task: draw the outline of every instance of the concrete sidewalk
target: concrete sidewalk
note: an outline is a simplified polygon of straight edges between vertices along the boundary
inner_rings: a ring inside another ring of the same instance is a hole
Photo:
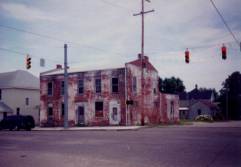
[[[36,127],[33,129],[31,130],[36,131],[124,131],[135,130],[139,130],[139,129],[144,127],[140,126],[111,126],[101,127],[96,126],[92,127],[70,127],[66,129],[63,127]]]
[[[196,122],[194,121],[189,123],[192,123],[188,125],[183,124],[185,125],[168,125],[165,127],[202,127],[217,128],[241,128],[241,121],[231,121],[215,122]]]

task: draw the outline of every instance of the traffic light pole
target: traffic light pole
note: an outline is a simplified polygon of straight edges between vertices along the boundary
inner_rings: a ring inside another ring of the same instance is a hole
[[[68,128],[68,77],[67,66],[68,68],[67,63],[67,44],[64,44],[64,128]]]

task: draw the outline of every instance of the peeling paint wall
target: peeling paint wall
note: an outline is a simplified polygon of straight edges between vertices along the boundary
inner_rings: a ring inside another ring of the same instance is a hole
[[[133,101],[133,105],[128,105],[128,120],[129,124],[134,125],[140,125],[143,119],[144,123],[147,124],[155,124],[159,123],[160,119],[159,108],[160,103],[159,102],[158,79],[158,72],[154,69],[152,67],[147,58],[144,59],[145,67],[143,71],[143,92],[141,91],[142,87],[141,82],[141,60],[139,59],[135,61],[126,64],[127,72],[127,99]],[[134,89],[133,91],[134,78],[136,78],[136,92]],[[142,103],[142,92],[143,94],[143,106]]]
[[[124,68],[120,68],[118,69],[105,70],[93,71],[81,72],[77,73],[69,74],[68,83],[68,118],[70,126],[76,125],[78,124],[79,114],[78,108],[83,106],[84,110],[84,124],[92,126],[97,125],[110,125],[110,116],[109,111],[111,110],[110,103],[114,101],[119,107],[117,112],[119,113],[118,118],[120,119],[118,125],[125,125],[125,81],[124,83],[125,73]],[[42,126],[48,125],[48,120],[47,111],[49,105],[53,106],[53,126],[59,126],[63,125],[64,118],[61,115],[61,107],[63,102],[63,95],[61,95],[61,83],[64,79],[63,75],[49,76],[40,76],[41,98],[41,115],[40,117]],[[95,106],[95,102],[103,102],[103,117],[96,116]],[[112,92],[112,78],[118,78],[118,93]],[[47,86],[48,82],[53,82],[53,95],[48,97],[47,92]],[[101,92],[96,94],[95,83],[95,79],[101,79]],[[83,93],[79,94],[78,90],[78,86],[79,80],[83,80],[84,85],[84,89]]]
[[[158,87],[158,80],[159,78],[157,70],[152,65],[146,56],[143,61],[144,65],[143,76],[143,92],[141,82],[142,84],[141,62],[140,58],[134,61],[126,63],[124,68],[120,68],[104,70],[100,70],[81,72],[77,72],[69,73],[68,84],[68,118],[70,126],[79,125],[96,126],[119,125],[141,125],[142,123],[147,124],[158,124],[161,122],[178,122],[179,120],[178,108],[179,102],[178,96],[165,94],[160,94]],[[40,118],[42,126],[63,126],[64,118],[62,111],[62,104],[64,101],[63,95],[61,93],[61,84],[64,80],[63,74],[53,74],[51,75],[45,72],[40,77],[40,91],[41,96],[40,109]],[[112,78],[118,78],[118,92],[112,92]],[[101,92],[96,92],[96,80],[101,79]],[[53,94],[49,95],[47,94],[49,81],[53,84]],[[83,81],[83,92],[79,92],[79,80]],[[98,112],[99,108],[101,108],[103,112]],[[126,101],[130,102],[130,104],[126,105]],[[48,113],[52,110],[52,116]]]
[[[160,93],[160,101],[161,105],[160,106],[160,110],[161,122],[164,123],[175,123],[179,122],[179,96],[177,95],[166,94]]]

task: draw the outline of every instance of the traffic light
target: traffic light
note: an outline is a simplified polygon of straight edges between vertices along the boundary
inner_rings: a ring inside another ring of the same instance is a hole
[[[222,55],[222,59],[224,59],[224,61],[227,57],[227,49],[225,45],[223,44],[222,48],[221,49]]]
[[[190,54],[188,48],[187,48],[185,52],[185,62],[188,63],[190,62],[189,56]]]
[[[28,54],[26,57],[26,69],[30,69],[31,67],[31,58]]]

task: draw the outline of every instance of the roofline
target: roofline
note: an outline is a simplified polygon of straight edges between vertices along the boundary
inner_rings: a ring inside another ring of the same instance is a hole
[[[118,68],[113,68],[99,69],[90,70],[80,71],[68,72],[68,74],[80,73],[89,72],[100,71],[104,71],[118,69],[125,69],[125,67],[116,67]],[[64,71],[63,70],[65,69],[61,69],[60,71],[59,69],[59,73],[53,74],[46,74],[50,71],[40,73],[40,76],[47,76],[60,75],[64,75]],[[54,72],[56,71],[52,71],[49,73]]]
[[[18,89],[31,90],[40,90],[40,88],[34,88],[20,87],[0,87],[0,89]]]

